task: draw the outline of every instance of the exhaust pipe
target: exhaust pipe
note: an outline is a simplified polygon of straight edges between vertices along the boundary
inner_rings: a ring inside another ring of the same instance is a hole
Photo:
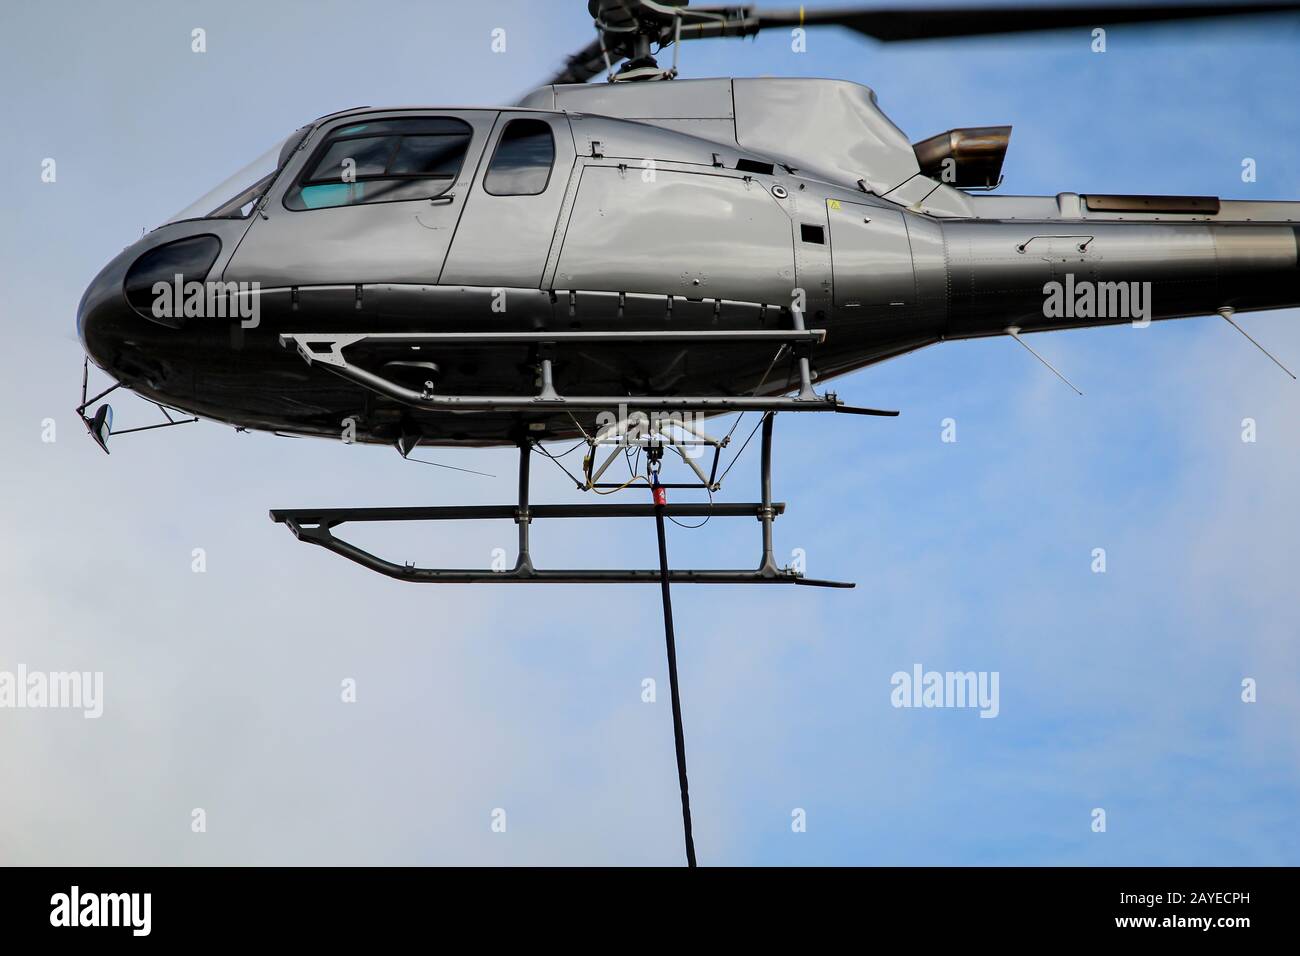
[[[912,145],[921,171],[926,176],[957,187],[991,188],[999,184],[1012,126],[977,128],[956,128]]]

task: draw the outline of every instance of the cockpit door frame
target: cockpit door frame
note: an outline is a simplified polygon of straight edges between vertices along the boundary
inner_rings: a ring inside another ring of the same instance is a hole
[[[437,282],[499,111],[495,109],[422,109],[418,110],[389,110],[336,117],[318,125],[297,149],[251,218],[253,222],[224,269],[224,281],[258,281],[263,288],[295,286],[377,283],[432,284]],[[453,117],[471,126],[472,136],[457,176],[443,193],[432,199],[381,202],[302,210],[287,209],[283,201],[323,141],[337,129],[366,122],[421,117]]]
[[[561,113],[504,110],[500,113],[489,138],[439,283],[453,285],[528,288],[540,288],[553,247],[558,242],[560,215],[578,157],[568,116]],[[535,195],[496,195],[486,192],[484,183],[500,137],[510,122],[519,119],[535,119],[550,124],[556,150],[550,177],[543,191]]]

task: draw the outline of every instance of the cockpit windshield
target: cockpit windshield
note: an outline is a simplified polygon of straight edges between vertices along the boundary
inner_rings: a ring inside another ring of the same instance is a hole
[[[234,219],[247,218],[311,127],[309,125],[296,131],[277,143],[263,154],[167,220],[166,223],[203,218],[221,218]]]

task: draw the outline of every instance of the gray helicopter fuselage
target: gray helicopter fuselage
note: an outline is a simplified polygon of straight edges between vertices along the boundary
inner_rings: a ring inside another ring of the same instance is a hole
[[[240,213],[168,222],[123,251],[94,279],[81,304],[77,324],[88,354],[109,374],[146,397],[174,408],[244,427],[336,437],[349,420],[359,441],[389,442],[415,428],[427,444],[516,442],[521,426],[540,439],[574,434],[573,418],[559,410],[461,414],[404,403],[308,364],[280,342],[283,335],[396,332],[678,331],[789,329],[796,308],[808,326],[828,333],[811,358],[820,381],[946,339],[1130,322],[1300,305],[1300,202],[1169,201],[1169,197],[998,197],[971,194],[921,173],[912,144],[878,109],[870,89],[836,80],[726,79],[542,88],[511,109],[360,109],[322,118],[285,152],[268,190]],[[571,346],[554,355],[555,387],[561,395],[643,396],[776,394],[792,388],[792,366],[767,343],[716,345],[632,341]],[[459,395],[535,392],[536,348],[526,345],[388,346],[359,344],[357,360],[380,374],[436,379],[436,391]],[[257,307],[255,320],[201,314],[160,318],[123,290],[145,261],[162,277],[178,241],[200,237],[216,256],[183,279],[216,284]],[[338,181],[329,170],[347,152]]]

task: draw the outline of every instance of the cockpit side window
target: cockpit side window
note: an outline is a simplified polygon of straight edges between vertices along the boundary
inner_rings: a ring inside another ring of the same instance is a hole
[[[549,182],[556,155],[555,143],[550,124],[542,119],[520,118],[509,121],[501,134],[484,180],[484,188],[487,193],[498,196],[518,196],[537,195],[544,192]]]
[[[298,181],[285,193],[284,204],[290,210],[305,210],[371,203],[433,199],[445,192],[458,176],[472,136],[472,128],[461,120],[445,117],[420,117],[348,124],[333,131],[315,151]]]

